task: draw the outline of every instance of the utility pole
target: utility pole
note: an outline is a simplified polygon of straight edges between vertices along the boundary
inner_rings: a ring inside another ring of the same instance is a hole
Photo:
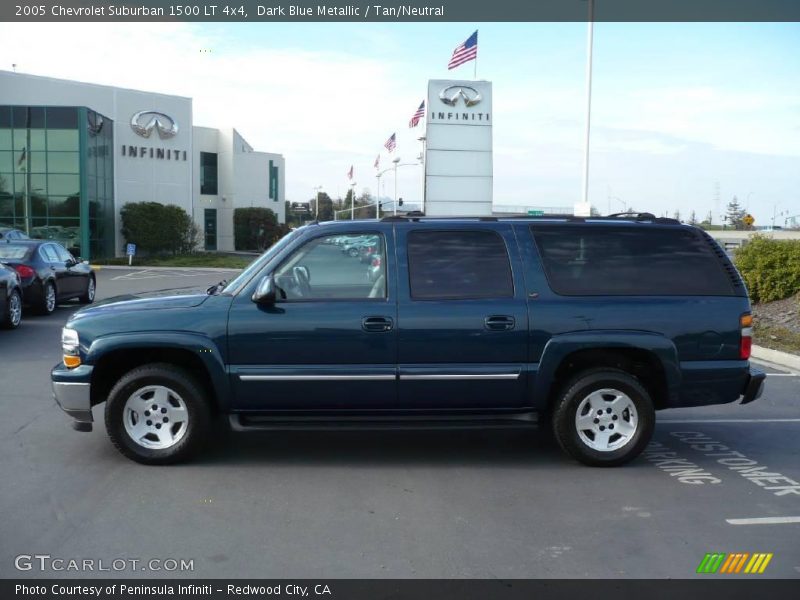
[[[593,10],[594,0],[588,0],[588,20],[587,43],[586,82],[586,123],[584,147],[584,162],[583,183],[582,200],[584,204],[588,204],[589,167],[590,145],[591,109],[592,75],[593,24]]]

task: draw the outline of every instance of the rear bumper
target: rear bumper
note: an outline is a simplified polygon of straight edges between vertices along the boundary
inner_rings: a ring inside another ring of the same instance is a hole
[[[747,404],[761,397],[765,388],[766,373],[758,369],[751,367],[749,376],[745,386],[742,399],[741,404]]]
[[[91,386],[90,382],[92,367],[88,365],[83,365],[74,369],[68,369],[60,362],[51,370],[51,378],[54,398],[59,407],[74,420],[73,425],[79,431],[90,431],[93,420],[91,409]]]

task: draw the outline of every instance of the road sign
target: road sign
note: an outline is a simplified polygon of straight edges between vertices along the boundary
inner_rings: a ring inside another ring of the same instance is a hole
[[[131,265],[133,256],[136,254],[136,244],[130,243],[129,242],[126,246],[126,254],[128,257],[129,261],[129,265]]]
[[[744,224],[748,227],[752,226],[754,222],[754,218],[751,214],[746,214],[743,218],[742,220]]]
[[[528,210],[527,212],[528,216],[544,216],[544,211],[542,210]]]

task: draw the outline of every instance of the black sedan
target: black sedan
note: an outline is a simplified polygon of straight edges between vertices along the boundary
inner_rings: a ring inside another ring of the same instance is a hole
[[[49,314],[53,312],[58,302],[76,298],[83,303],[90,303],[94,300],[96,288],[95,275],[87,263],[78,261],[60,244],[47,240],[15,240],[0,244],[0,260],[13,268],[20,277],[24,303],[31,306],[40,314]]]
[[[8,329],[13,329],[19,326],[21,320],[22,310],[22,292],[19,277],[15,270],[1,263],[0,264],[0,327]]]

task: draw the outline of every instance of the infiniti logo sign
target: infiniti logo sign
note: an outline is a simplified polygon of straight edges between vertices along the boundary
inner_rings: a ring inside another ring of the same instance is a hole
[[[172,117],[160,112],[149,110],[136,112],[131,119],[131,127],[135,133],[145,138],[149,138],[154,128],[157,130],[160,138],[165,139],[174,137],[178,132],[178,124]]]
[[[481,94],[474,88],[467,86],[454,85],[443,89],[439,95],[439,99],[444,103],[450,106],[456,106],[461,98],[466,107],[474,106],[481,102],[482,98]]]

